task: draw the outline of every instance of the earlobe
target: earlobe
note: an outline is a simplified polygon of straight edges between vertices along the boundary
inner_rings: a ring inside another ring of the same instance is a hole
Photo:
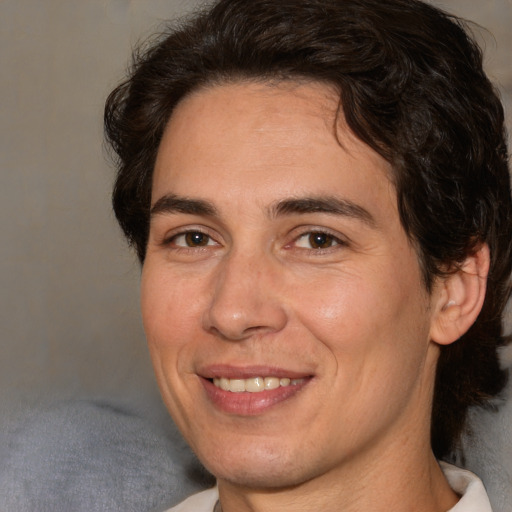
[[[490,262],[489,248],[485,243],[474,253],[468,256],[461,266],[446,277],[440,279],[438,284],[437,299],[431,325],[430,337],[432,341],[442,345],[446,345],[454,342],[462,336],[471,326],[479,315],[485,298],[487,279]]]

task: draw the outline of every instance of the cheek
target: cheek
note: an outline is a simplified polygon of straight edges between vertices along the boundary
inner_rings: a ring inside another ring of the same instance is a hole
[[[166,312],[168,308],[169,300],[173,300],[165,279],[158,279],[157,275],[145,266],[143,270],[141,281],[141,291],[140,295],[142,319],[145,333],[150,347],[154,345],[163,333],[160,332],[166,327],[166,322],[162,321],[167,317]]]
[[[141,280],[141,308],[144,327],[147,335],[151,334],[158,337],[166,333],[171,334],[177,333],[182,329],[186,329],[193,316],[197,314],[198,299],[199,295],[197,285],[193,280],[183,278],[165,270],[160,270],[149,265],[143,268]]]
[[[165,273],[153,271],[150,267],[145,267],[142,274],[141,285],[141,309],[144,328],[150,352],[157,374],[159,370],[158,366],[175,368],[176,364],[169,360],[176,358],[186,339],[185,333],[191,328],[193,312],[188,301],[189,295],[180,282],[174,279],[170,279]]]
[[[355,439],[368,417],[377,416],[376,425],[397,416],[408,407],[412,396],[419,396],[428,345],[428,313],[421,292],[415,285],[410,288],[386,279],[375,280],[357,279],[353,284],[334,282],[323,287],[323,293],[310,298],[307,307],[301,308],[301,322],[321,345],[324,361],[330,361],[324,372],[331,378],[330,391],[337,399],[330,402],[332,409],[332,436],[341,423]],[[339,404],[339,408],[332,406],[333,402]]]
[[[183,429],[184,421],[188,414],[187,390],[185,386],[192,372],[186,356],[188,351],[194,351],[193,337],[190,332],[197,323],[194,310],[191,306],[192,302],[187,299],[191,297],[190,290],[183,290],[183,284],[177,279],[171,278],[164,272],[153,271],[149,266],[143,268],[141,283],[141,307],[144,329],[156,377],[163,399],[178,425]]]
[[[296,301],[295,309],[300,312],[301,322],[321,340],[329,341],[338,340],[339,344],[346,343],[355,343],[356,338],[362,339],[372,330],[373,326],[382,322],[382,317],[386,317],[387,304],[383,304],[375,286],[368,286],[368,280],[351,277],[348,279],[344,276],[330,276],[322,281],[317,281],[314,289],[309,288],[307,293],[295,294],[296,297],[307,297],[308,300]]]
[[[385,358],[391,366],[396,363],[398,350],[405,356],[418,357],[427,346],[429,318],[427,301],[415,272],[401,272],[402,279],[396,278],[400,273],[398,266],[394,269],[388,266],[386,274],[382,271],[364,275],[336,276],[326,279],[316,289],[295,296],[309,297],[307,301],[296,302],[295,308],[303,325],[336,356],[342,359],[349,354],[351,358],[359,357],[361,365],[366,364],[375,356],[375,364],[382,364]]]

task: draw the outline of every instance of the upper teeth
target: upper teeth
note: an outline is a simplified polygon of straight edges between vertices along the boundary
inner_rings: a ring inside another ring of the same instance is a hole
[[[296,385],[304,379],[296,379],[272,377],[253,377],[255,378],[243,379],[213,378],[214,385],[226,391],[237,392],[258,392],[275,389],[281,386],[285,387],[291,385]]]

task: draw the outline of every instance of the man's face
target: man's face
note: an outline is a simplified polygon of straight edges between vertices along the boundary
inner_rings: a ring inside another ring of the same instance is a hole
[[[400,224],[389,165],[375,152],[354,137],[340,119],[335,136],[336,94],[325,85],[288,83],[276,84],[239,83],[212,87],[190,95],[179,104],[168,125],[160,147],[154,175],[150,234],[142,278],[142,309],[145,328],[159,386],[171,414],[201,461],[220,479],[251,486],[276,487],[296,484],[327,475],[340,475],[346,469],[411,453],[428,448],[430,405],[437,350],[430,340],[432,300],[423,287],[417,256]]]

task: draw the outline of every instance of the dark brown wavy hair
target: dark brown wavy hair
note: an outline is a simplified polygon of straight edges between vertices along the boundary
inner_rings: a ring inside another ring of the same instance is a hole
[[[442,347],[437,369],[431,428],[433,450],[438,457],[447,456],[457,444],[469,406],[483,404],[502,390],[507,378],[499,366],[497,348],[506,343],[502,329],[503,310],[510,293],[512,210],[503,109],[497,94],[482,69],[482,54],[463,21],[418,0],[221,0],[192,17],[172,26],[150,45],[136,52],[128,79],[110,94],[105,109],[106,139],[115,152],[118,172],[113,194],[113,207],[122,229],[143,263],[147,244],[153,168],[162,135],[174,108],[185,95],[204,86],[243,80],[317,80],[336,86],[340,96],[340,110],[354,134],[385,158],[392,165],[401,222],[418,253],[427,290],[431,289],[434,278],[448,269],[453,269],[485,242],[490,246],[491,260],[486,299],[476,323],[456,343]]]

